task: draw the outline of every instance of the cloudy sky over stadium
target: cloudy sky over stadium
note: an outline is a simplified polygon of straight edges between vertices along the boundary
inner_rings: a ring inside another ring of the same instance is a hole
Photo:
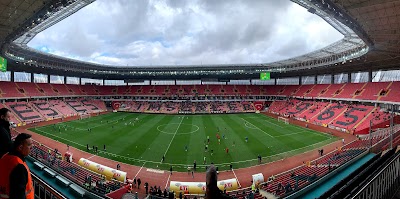
[[[164,65],[184,65],[248,63],[265,63],[284,59],[303,54],[321,48],[342,38],[341,34],[319,17],[308,12],[302,7],[287,0],[98,0],[73,15],[39,34],[29,43],[31,47],[54,54],[91,62],[123,66]]]

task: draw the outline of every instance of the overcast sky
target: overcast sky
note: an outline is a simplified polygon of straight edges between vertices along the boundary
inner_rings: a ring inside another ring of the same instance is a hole
[[[37,35],[28,45],[34,48],[54,54],[96,63],[125,66],[164,65],[227,64],[240,63],[266,63],[298,56],[326,46],[344,37],[318,16],[312,14],[302,7],[287,0],[98,0],[64,20]]]

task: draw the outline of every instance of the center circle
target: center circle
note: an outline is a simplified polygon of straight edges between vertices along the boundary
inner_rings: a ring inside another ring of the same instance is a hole
[[[200,129],[199,126],[191,124],[177,123],[167,123],[169,124],[165,124],[157,126],[157,130],[162,133],[169,134],[174,134],[176,133],[174,132],[168,132],[161,129],[162,127],[167,126],[172,126],[170,125],[176,126],[175,130],[179,127],[183,125],[190,126],[194,126],[195,128],[196,129],[189,132],[183,133],[178,133],[178,132],[175,134],[179,135],[186,134],[191,134],[196,132]]]

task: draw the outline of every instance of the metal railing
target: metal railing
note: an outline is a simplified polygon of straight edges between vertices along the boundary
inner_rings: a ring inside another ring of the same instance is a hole
[[[397,190],[400,186],[400,151],[395,156],[388,164],[367,183],[351,198],[354,199],[374,199],[389,198],[396,193]]]

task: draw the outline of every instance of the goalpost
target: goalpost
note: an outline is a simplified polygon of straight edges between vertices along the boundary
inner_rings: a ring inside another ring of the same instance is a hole
[[[91,115],[89,114],[84,114],[80,115],[80,117],[81,121],[83,119],[87,119],[91,117]]]
[[[289,119],[284,117],[278,117],[278,121],[284,122],[285,124],[289,124]]]

